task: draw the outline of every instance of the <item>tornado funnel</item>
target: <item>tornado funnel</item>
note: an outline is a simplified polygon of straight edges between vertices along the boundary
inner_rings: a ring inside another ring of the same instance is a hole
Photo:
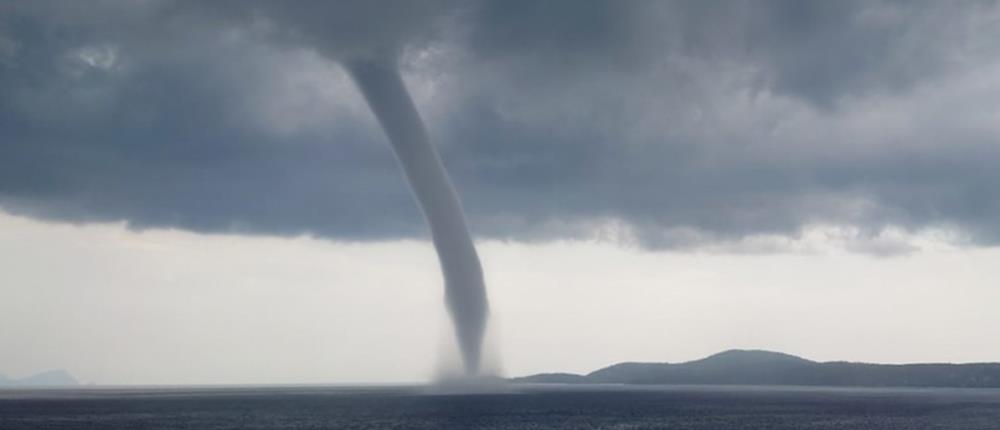
[[[427,131],[409,94],[394,62],[382,60],[345,61],[345,67],[359,88],[385,133],[406,176],[414,196],[427,221],[443,274],[446,305],[453,322],[466,373],[471,375],[479,372],[483,339],[488,313],[488,305],[482,269],[456,192],[448,176],[438,153],[430,141]]]

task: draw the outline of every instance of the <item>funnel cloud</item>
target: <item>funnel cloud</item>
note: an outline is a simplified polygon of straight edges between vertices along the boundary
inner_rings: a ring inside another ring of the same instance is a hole
[[[467,374],[477,374],[479,369],[483,336],[488,314],[488,306],[481,264],[471,238],[457,194],[445,170],[439,155],[431,143],[424,125],[394,63],[380,60],[345,61],[345,66],[381,125],[390,142],[431,231],[432,239],[438,255],[444,278],[446,304],[453,321],[458,342]]]

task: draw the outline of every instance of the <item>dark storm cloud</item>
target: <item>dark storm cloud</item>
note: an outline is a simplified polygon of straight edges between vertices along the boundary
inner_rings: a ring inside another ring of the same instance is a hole
[[[0,190],[6,210],[65,220],[125,220],[136,227],[173,226],[201,231],[229,230],[298,233],[315,230],[349,238],[414,234],[420,224],[391,220],[379,224],[363,222],[367,213],[386,211],[398,214],[400,220],[418,216],[392,162],[371,123],[340,122],[317,132],[276,137],[261,130],[253,107],[272,103],[265,89],[285,74],[284,68],[301,66],[304,54],[280,51],[262,45],[239,27],[239,16],[218,17],[215,10],[189,10],[170,3],[153,2],[124,11],[114,7],[75,11],[82,18],[65,20],[62,1],[40,10],[14,8],[5,18],[4,37],[16,47],[4,76],[3,120],[6,143],[0,149],[5,166],[0,175]],[[80,56],[90,50],[97,55],[116,56],[111,67],[91,66]]]
[[[2,2],[0,17],[0,205],[6,211],[68,221],[125,220],[132,226],[280,234],[311,233],[340,240],[423,236],[424,226],[382,136],[357,93],[335,63],[337,58],[402,53],[403,68],[465,203],[474,231],[483,236],[535,240],[588,236],[606,223],[623,226],[635,240],[652,247],[684,247],[762,234],[795,235],[811,224],[848,225],[870,235],[892,226],[906,229],[953,228],[984,244],[1000,241],[999,173],[1000,53],[993,42],[1000,34],[995,2],[543,2],[315,2],[210,3],[144,2]]]

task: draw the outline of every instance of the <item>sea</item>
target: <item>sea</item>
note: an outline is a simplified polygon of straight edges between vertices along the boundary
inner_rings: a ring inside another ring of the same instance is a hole
[[[0,389],[0,429],[371,429],[835,429],[1000,429],[1000,389],[896,389],[797,387],[720,386],[514,385],[464,393],[432,386],[147,387],[21,390]]]

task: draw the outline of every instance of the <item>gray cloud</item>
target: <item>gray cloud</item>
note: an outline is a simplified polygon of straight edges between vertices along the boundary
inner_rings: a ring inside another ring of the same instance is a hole
[[[481,236],[533,240],[587,236],[617,225],[633,240],[650,247],[689,247],[759,235],[797,235],[810,224],[848,225],[876,238],[883,229],[956,229],[980,245],[1000,242],[999,164],[1000,66],[998,6],[992,2],[567,2],[394,3],[364,2],[273,3],[103,2],[3,2],[0,21],[0,206],[6,211],[65,221],[126,220],[131,226],[275,234],[308,234],[354,240],[424,236],[424,226],[380,132],[335,59],[395,51],[462,196],[474,231]]]

